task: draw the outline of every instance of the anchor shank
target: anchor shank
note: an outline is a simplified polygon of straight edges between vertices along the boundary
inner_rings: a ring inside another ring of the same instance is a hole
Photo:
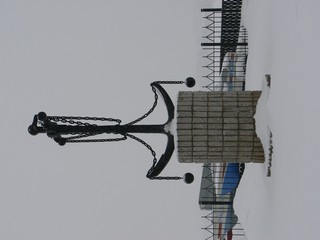
[[[97,126],[93,125],[83,126],[58,125],[57,125],[50,125],[47,129],[57,134],[63,135],[68,134],[77,133],[82,134],[90,133],[94,134],[99,133],[112,133],[116,134],[135,133],[159,133],[166,134],[166,131],[164,129],[164,125],[111,125]]]

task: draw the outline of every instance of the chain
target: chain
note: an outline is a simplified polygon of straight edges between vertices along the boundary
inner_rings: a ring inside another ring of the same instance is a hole
[[[149,111],[139,118],[127,124],[128,125],[132,125],[138,122],[139,122],[149,116],[154,110],[157,105],[158,97],[158,95],[155,88],[152,85],[152,90],[154,93],[154,99],[155,99],[153,104]]]
[[[156,81],[153,83],[162,84],[183,84],[186,82],[182,81]]]
[[[156,154],[154,150],[153,150],[151,146],[141,139],[133,135],[126,133],[126,137],[127,136],[137,141],[146,147],[151,153],[153,157],[153,162],[151,167],[148,172],[148,173],[152,171],[153,171],[154,168],[157,162]]]
[[[67,138],[67,142],[73,143],[77,143],[100,142],[116,142],[126,140],[127,138],[124,134],[122,138],[118,138],[102,139],[83,139],[79,140],[78,138],[82,138],[96,135],[98,134],[84,134],[79,136],[71,137]]]
[[[59,122],[72,124],[83,125],[89,126],[90,125],[94,125],[96,124],[85,123],[87,122],[82,122],[79,120],[92,121],[104,121],[115,122],[119,124],[121,123],[121,120],[112,118],[96,117],[86,117],[68,116],[48,116],[48,119],[53,121],[55,122]],[[79,121],[74,121],[77,120]]]
[[[146,147],[151,153],[153,157],[153,162],[151,167],[148,171],[148,175],[154,170],[156,163],[157,165],[157,160],[155,151],[153,150],[151,146],[141,139],[133,135],[127,133],[126,136],[127,136],[137,141]],[[153,85],[151,85],[153,93],[154,93],[154,102],[150,110],[139,118],[127,124],[128,125],[132,125],[138,122],[139,122],[149,116],[154,110],[157,105],[158,97],[157,91]],[[151,177],[148,179],[155,180],[179,180],[183,178],[181,177],[171,177],[167,176],[163,177],[159,176],[160,177]],[[180,81],[157,81],[153,83],[160,84],[183,84],[186,82]]]
[[[152,177],[148,178],[151,180],[179,180],[183,179],[182,177],[174,176],[161,176],[157,177]]]
[[[88,117],[68,116],[48,116],[48,120],[52,120],[51,121],[64,123],[75,124],[81,126],[96,126],[96,124],[91,124],[87,122],[83,122],[79,120],[92,121],[104,121],[115,122],[120,125],[121,121],[122,120],[112,118],[96,117]],[[81,138],[83,138],[98,135],[103,133],[87,133],[85,134],[80,134],[76,136],[65,138],[66,142],[73,143],[97,142],[111,142],[125,140],[128,138],[125,136],[121,138],[101,139],[84,139],[78,140]],[[75,134],[77,133],[72,133]]]
[[[72,141],[68,141],[69,140],[71,140],[83,138],[91,136],[94,136],[102,133],[94,133],[96,134],[91,133],[87,133],[85,134],[80,134],[76,136],[65,138],[68,140],[66,141],[70,142]]]
[[[151,85],[153,93],[154,93],[154,99],[155,99],[153,104],[149,111],[143,115],[139,118],[125,125],[132,125],[138,122],[139,122],[149,116],[154,110],[157,105],[158,98],[158,94],[157,94],[156,90],[153,85]],[[184,82],[182,81],[156,81],[152,83],[161,84],[184,84]]]
[[[153,150],[151,146],[141,139],[135,136],[130,134],[127,134],[125,135],[137,141],[143,145],[148,149],[149,149],[151,153],[154,158],[153,157],[153,162],[151,167],[148,171],[148,173],[147,175],[153,171],[157,162],[156,154],[154,150]],[[158,177],[149,177],[150,180],[178,180],[182,179],[182,177],[174,176],[173,177],[169,176],[160,176]]]

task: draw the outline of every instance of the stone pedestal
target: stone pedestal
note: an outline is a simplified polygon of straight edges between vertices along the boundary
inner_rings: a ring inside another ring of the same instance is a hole
[[[260,163],[264,162],[264,153],[262,144],[255,131],[255,121],[254,116],[257,102],[261,94],[261,91],[221,92],[179,92],[177,112],[178,111],[177,125],[178,139],[178,157],[180,162],[196,162],[200,163],[213,162],[235,162],[244,163],[253,162]]]

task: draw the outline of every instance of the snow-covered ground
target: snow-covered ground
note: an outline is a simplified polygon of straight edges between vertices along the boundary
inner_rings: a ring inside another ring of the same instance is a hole
[[[256,115],[257,125],[257,131],[266,149],[266,158],[268,159],[269,128],[272,133],[273,149],[271,173],[271,177],[267,177],[268,160],[265,164],[247,164],[246,169],[237,192],[235,200],[235,210],[249,240],[270,240],[319,239],[320,207],[320,186],[320,146],[319,142],[320,128],[320,96],[319,92],[320,86],[319,80],[320,34],[320,0],[245,0],[243,4],[243,22],[248,31],[249,41],[249,52],[247,68],[246,85],[246,90],[253,90],[262,89],[263,93],[258,106]],[[266,87],[265,74],[271,74],[271,88]]]

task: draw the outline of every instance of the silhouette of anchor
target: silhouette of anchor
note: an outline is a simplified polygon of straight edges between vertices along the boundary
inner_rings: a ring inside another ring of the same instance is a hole
[[[44,112],[40,112],[34,116],[32,124],[29,126],[28,131],[31,135],[36,135],[40,133],[46,133],[48,137],[53,138],[60,146],[73,142],[103,142],[120,141],[125,140],[129,137],[139,142],[149,149],[154,158],[152,166],[147,173],[146,177],[153,180],[175,180],[184,179],[185,182],[189,184],[193,182],[194,177],[191,173],[187,173],[182,177],[164,177],[158,176],[166,166],[171,158],[172,155],[175,148],[174,143],[174,137],[170,132],[169,127],[174,117],[175,107],[170,97],[161,84],[179,84],[186,83],[187,87],[192,87],[196,84],[194,78],[188,77],[185,82],[181,81],[172,82],[172,81],[161,81],[150,83],[155,96],[155,101],[151,109],[141,117],[129,123],[120,125],[121,120],[112,118],[82,117],[58,116],[49,116]],[[161,156],[159,160],[157,160],[156,155],[151,146],[141,139],[133,135],[135,133],[148,133],[165,134],[167,137],[167,143],[165,151]],[[135,124],[138,122],[147,117],[156,107],[158,98],[157,91],[160,93],[164,101],[168,115],[168,120],[163,124],[141,125]],[[101,139],[91,138],[101,134],[117,134],[122,136],[121,138]],[[90,123],[90,121],[105,121],[114,122],[117,124],[109,125],[98,125]]]

